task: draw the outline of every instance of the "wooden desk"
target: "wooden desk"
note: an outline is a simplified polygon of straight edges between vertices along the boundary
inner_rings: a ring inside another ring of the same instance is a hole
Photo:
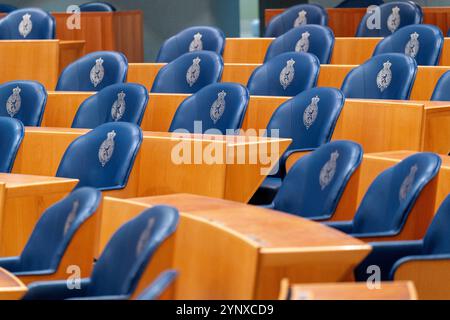
[[[22,298],[28,290],[26,286],[17,278],[6,270],[0,267],[0,300],[18,300]]]
[[[350,278],[353,268],[370,252],[370,246],[326,226],[291,215],[242,204],[236,204],[189,195],[172,195],[167,198],[161,197],[154,199],[123,199],[105,198],[101,238],[103,244],[119,226],[152,205],[170,203],[181,210],[181,219],[175,235],[175,247],[172,266],[168,265],[159,267],[173,267],[181,273],[176,284],[175,299],[277,299],[281,279],[287,277],[298,283],[308,283],[322,281],[343,281]],[[147,277],[145,283],[141,282],[139,287],[144,287],[151,279]],[[157,255],[164,256],[161,250]]]

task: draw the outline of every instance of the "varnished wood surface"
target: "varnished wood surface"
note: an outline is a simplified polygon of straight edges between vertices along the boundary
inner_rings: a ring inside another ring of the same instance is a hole
[[[16,277],[12,274],[6,270],[0,267],[0,300],[18,300],[22,298],[24,294],[28,291],[27,287]]]

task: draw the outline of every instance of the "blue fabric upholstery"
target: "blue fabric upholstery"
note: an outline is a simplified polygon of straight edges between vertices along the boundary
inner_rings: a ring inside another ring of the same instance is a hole
[[[374,51],[373,55],[388,53],[400,53],[405,54],[415,59],[418,65],[438,65],[444,41],[444,38],[441,30],[437,26],[420,24],[415,24],[413,25],[405,26],[396,32],[380,41]]]
[[[45,39],[55,39],[55,20],[49,13],[38,8],[24,8],[10,12],[7,16],[0,20],[0,40],[22,40]]]
[[[24,127],[22,123],[18,120],[11,118],[4,117],[0,117],[0,150],[3,150],[0,154],[0,172],[5,173],[10,173],[12,169],[16,155],[23,139],[24,135]]]
[[[366,8],[371,5],[380,5],[384,3],[383,0],[344,0],[335,7],[338,8]]]
[[[140,294],[137,300],[157,300],[164,292],[174,281],[178,274],[177,270],[168,270],[159,275],[148,288],[144,290],[144,292]]]
[[[317,57],[313,54],[301,52],[287,52],[276,56],[254,70],[248,82],[247,86],[251,95],[284,96],[295,96],[301,92],[315,86],[317,81],[320,67],[320,63]]]
[[[79,7],[81,12],[112,12],[116,11],[116,9],[112,4],[104,2],[90,2],[79,5]]]
[[[167,63],[172,61],[186,53],[196,51],[203,50],[216,52],[218,54],[222,56],[226,40],[224,32],[216,27],[202,26],[195,26],[186,29],[171,37],[164,42],[159,51],[156,62],[163,63],[163,62]]]
[[[109,86],[103,89],[96,94],[86,99],[80,106],[74,118],[72,125],[73,128],[94,128],[104,123],[117,121],[134,123],[140,125],[144,113],[147,106],[149,96],[147,90],[143,85],[131,83],[125,83],[123,84],[117,84]]]
[[[5,13],[9,13],[15,10],[17,10],[17,7],[7,4],[0,4],[0,12]]]
[[[44,272],[50,274],[56,271],[66,250],[72,239],[83,223],[95,213],[100,203],[102,197],[101,192],[95,189],[86,187],[75,190],[70,194],[47,209],[44,212],[37,223],[27,243],[19,257],[0,258],[0,266],[17,275],[24,275],[41,274]],[[16,260],[13,266],[10,260]]]
[[[446,71],[439,79],[436,85],[432,95],[431,100],[436,101],[450,101],[450,71]]]
[[[374,56],[363,64],[355,68],[349,72],[343,82],[341,90],[343,91],[346,98],[383,99],[408,100],[410,95],[415,78],[417,69],[417,65],[414,59],[403,54],[396,53],[390,54],[382,54]]]
[[[40,126],[42,119],[47,99],[47,92],[43,85],[35,81],[12,81],[0,85],[0,116],[5,117],[11,117],[19,120],[26,126]]]
[[[376,12],[369,12],[362,18],[355,36],[359,37],[386,37],[403,27],[407,25],[422,23],[423,15],[421,7],[412,1],[397,1],[393,2],[385,3],[378,7],[381,18],[379,20],[380,26],[377,26]]]
[[[162,93],[194,93],[206,86],[213,83],[219,82],[221,78],[223,70],[223,61],[221,56],[214,52],[210,51],[195,51],[183,55],[163,67],[158,73],[151,88],[151,92]]]
[[[94,187],[100,190],[110,190],[121,189],[125,187],[143,138],[141,129],[137,125],[124,122],[111,122],[99,126],[84,135],[77,138],[71,143],[64,154],[59,166],[56,176],[60,177],[75,178],[80,180],[76,188],[86,186]]]
[[[277,37],[285,33],[291,29],[298,26],[306,24],[312,24],[327,25],[328,21],[328,15],[325,9],[321,6],[317,4],[299,4],[301,5],[296,5],[289,8],[282,13],[276,16],[270,21],[265,33],[265,37]]]
[[[98,299],[105,296],[110,297],[132,295],[142,275],[151,261],[153,254],[168,237],[173,234],[176,229],[179,218],[178,211],[174,208],[166,206],[156,206],[142,212],[140,215],[121,226],[111,238],[95,265],[90,278],[81,280],[81,290],[71,290],[67,289],[67,282],[64,287],[60,281],[36,282],[30,285],[24,299],[28,300],[39,299],[64,299],[73,298]]]
[[[321,64],[329,64],[334,45],[335,39],[333,31],[329,28],[325,26],[310,24],[312,25],[305,25],[298,27],[296,27],[275,39],[271,44],[268,49],[265,56],[265,62],[280,54],[286,52],[308,52],[317,56]]]
[[[62,72],[59,78],[56,88],[57,91],[99,91],[109,85],[126,82],[128,69],[128,63],[127,59],[122,53],[110,51],[99,51],[88,54],[67,66]]]
[[[184,100],[178,108],[173,118],[169,131],[178,131],[194,133],[203,133],[207,131],[212,134],[226,134],[228,130],[233,130],[233,134],[237,130],[241,128],[249,100],[249,94],[247,88],[237,83],[216,83],[204,87],[196,93]]]

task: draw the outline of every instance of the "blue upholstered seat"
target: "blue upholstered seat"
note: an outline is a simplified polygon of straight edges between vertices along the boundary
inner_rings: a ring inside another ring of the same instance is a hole
[[[47,99],[47,92],[43,85],[35,81],[12,81],[0,85],[0,116],[15,118],[19,120],[26,126],[40,126],[42,119]]]
[[[169,131],[197,133],[205,133],[206,130],[211,134],[226,134],[228,129],[234,132],[241,128],[249,100],[249,94],[247,89],[242,85],[235,83],[214,83],[203,88],[183,101],[178,108],[173,118]]]
[[[0,40],[22,40],[45,39],[54,39],[55,35],[55,20],[49,13],[38,8],[24,8],[10,12],[7,16],[0,20]]]
[[[374,51],[373,55],[388,53],[400,53],[405,54],[415,59],[418,65],[438,65],[444,41],[444,38],[441,30],[437,26],[420,24],[416,24],[403,27],[391,35],[379,42]]]
[[[86,99],[80,106],[73,120],[72,127],[77,128],[94,128],[104,123],[117,121],[134,123],[140,125],[144,113],[148,102],[148,91],[143,85],[131,83],[121,83],[106,87],[94,95]]]
[[[415,80],[417,69],[417,65],[414,59],[403,54],[397,53],[383,54],[374,56],[363,64],[355,68],[349,72],[344,80],[341,88],[346,98],[379,99],[385,99],[408,100]]]
[[[412,1],[395,1],[382,4],[378,7],[377,11],[369,11],[362,19],[357,30],[356,35],[358,37],[385,37],[390,35],[401,28],[407,25],[422,23],[423,15],[421,7]]]
[[[291,29],[298,26],[308,24],[312,24],[327,25],[328,21],[328,15],[326,11],[322,6],[315,4],[299,4],[301,5],[296,5],[289,8],[282,13],[276,16],[270,21],[268,25],[265,33],[265,37],[277,37],[285,33]]]
[[[57,171],[56,176],[60,177],[75,178],[80,180],[76,188],[86,186],[94,187],[100,190],[110,190],[121,189],[125,187],[143,138],[141,128],[134,124],[125,122],[111,122],[99,126],[84,135],[77,138],[71,143],[64,154]]]
[[[178,211],[174,208],[166,206],[156,206],[146,210],[120,227],[111,238],[94,266],[93,272],[89,278],[81,279],[80,290],[68,290],[67,280],[61,281],[35,282],[29,286],[29,290],[25,296],[25,300],[42,299],[114,299],[118,297],[129,296],[134,292],[141,277],[151,262],[153,254],[176,229],[179,218]]]
[[[317,57],[313,54],[301,52],[287,52],[276,56],[254,70],[248,82],[247,86],[251,95],[282,96],[295,96],[301,92],[315,86],[317,81],[320,67],[320,63]]]
[[[294,28],[282,35],[278,37],[272,42],[267,51],[265,57],[265,62],[280,54],[286,52],[308,52],[317,56],[321,64],[329,64],[334,45],[334,34],[332,30],[326,26],[312,25],[305,25]]]
[[[167,270],[158,276],[157,280],[154,280],[152,284],[140,294],[137,300],[157,300],[164,292],[174,281],[178,275],[178,272],[175,270]]]
[[[4,117],[0,117],[0,173],[10,173],[14,164],[15,158],[24,136],[24,127],[21,121],[17,120],[13,118]]]
[[[226,39],[223,31],[215,27],[203,26],[195,26],[182,30],[182,31],[166,40],[162,45],[157,56],[156,61],[161,63],[163,62],[167,63],[172,61],[184,54],[190,52],[203,50],[216,52],[218,54],[222,56]]]
[[[17,10],[17,7],[7,4],[0,4],[0,12],[3,13],[9,13],[15,10]]]
[[[450,101],[450,71],[446,71],[439,79],[436,85],[432,95],[431,100],[436,101]]]
[[[81,12],[112,12],[116,11],[116,9],[112,4],[105,2],[90,2],[79,5],[79,7]]]
[[[126,82],[128,69],[128,63],[127,59],[122,53],[110,51],[99,51],[88,54],[67,66],[62,72],[59,78],[56,88],[57,91],[99,91],[109,85]]]

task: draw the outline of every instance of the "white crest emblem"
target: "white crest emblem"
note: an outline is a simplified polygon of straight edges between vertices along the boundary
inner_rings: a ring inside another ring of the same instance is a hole
[[[337,164],[336,162],[339,156],[339,154],[337,150],[335,152],[331,153],[330,158],[325,164],[322,168],[320,172],[319,182],[322,190],[324,190],[330,183],[335,175]]]
[[[25,38],[27,37],[32,30],[33,26],[31,19],[31,15],[27,13],[23,16],[18,28],[19,30],[20,35],[21,35]]]
[[[97,87],[97,85],[101,83],[104,77],[104,69],[103,64],[104,60],[100,57],[100,58],[96,60],[96,64],[93,67],[90,72],[90,77],[91,83],[95,86],[93,87]]]
[[[147,243],[150,238],[151,234],[151,232],[155,223],[155,219],[153,217],[148,220],[146,228],[145,228],[141,234],[136,247],[136,255],[139,256],[142,252],[146,243]]]
[[[308,52],[309,48],[309,40],[310,34],[309,32],[305,32],[303,33],[302,33],[301,37],[296,44],[295,49],[296,52]]]
[[[188,68],[186,75],[186,80],[190,87],[192,87],[198,79],[200,75],[200,65],[201,59],[198,57],[196,57],[193,61],[192,65]]]
[[[21,90],[18,86],[14,88],[12,93],[8,98],[6,103],[6,107],[7,113],[11,116],[9,117],[14,117],[19,111],[21,107],[21,98],[20,94]]]
[[[72,205],[72,207],[71,211],[67,217],[65,225],[63,234],[66,235],[68,231],[72,225],[76,217],[79,205],[79,201],[77,200],[75,200]]]
[[[311,99],[311,102],[305,110],[303,116],[303,122],[306,129],[309,129],[316,119],[318,114],[318,103],[321,99],[317,96],[316,96]]]
[[[189,48],[189,52],[197,51],[202,50],[203,50],[202,35],[201,33],[196,33],[193,38],[194,38],[190,44]]]
[[[210,117],[214,123],[215,125],[217,122],[222,116],[224,112],[226,105],[225,100],[226,92],[222,91],[218,93],[218,97],[214,102],[211,107],[210,112]]]
[[[405,200],[409,192],[411,191],[412,185],[414,181],[416,173],[417,173],[418,167],[417,165],[413,165],[410,169],[408,176],[407,175],[401,185],[399,193],[399,200],[401,201]]]
[[[302,10],[298,12],[298,16],[294,22],[294,27],[296,27],[307,24],[307,12],[304,10]]]
[[[115,145],[114,138],[116,134],[114,130],[108,133],[107,134],[107,139],[103,141],[99,149],[98,156],[100,162],[103,168],[105,166],[107,162],[109,162],[113,154]]]
[[[411,57],[411,58],[415,58],[416,57],[418,53],[420,48],[420,44],[418,38],[419,38],[419,34],[415,32],[411,34],[410,35],[410,39],[406,45],[405,48],[405,54]]]
[[[400,8],[397,6],[392,8],[392,12],[389,16],[387,20],[387,26],[391,33],[395,32],[398,28],[400,24],[400,16],[399,11],[400,13]]]
[[[388,88],[391,82],[392,78],[392,72],[390,68],[392,64],[391,65],[390,61],[387,61],[383,63],[383,69],[378,72],[376,81],[377,85],[381,92],[382,92],[387,88]]]
[[[120,120],[123,116],[125,112],[126,107],[125,98],[126,94],[122,91],[119,93],[118,94],[118,98],[113,104],[111,110],[111,115],[114,121],[116,121]]]
[[[285,91],[289,85],[290,85],[294,78],[295,74],[294,63],[295,65],[295,60],[291,59],[286,62],[286,65],[282,70],[280,74],[280,83]]]

